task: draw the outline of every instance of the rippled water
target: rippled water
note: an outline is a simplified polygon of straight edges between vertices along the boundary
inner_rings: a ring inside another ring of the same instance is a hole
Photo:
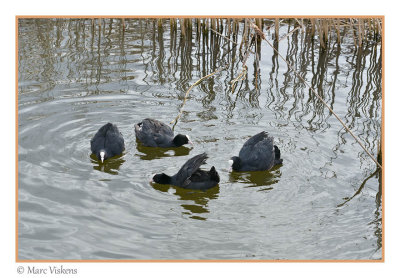
[[[232,93],[230,81],[239,75],[241,67],[236,50],[219,37],[211,34],[205,39],[193,32],[181,36],[180,31],[171,30],[167,20],[159,25],[157,20],[126,20],[124,30],[120,20],[103,19],[101,26],[89,19],[19,19],[18,43],[18,259],[233,259],[382,259],[381,191],[375,165],[354,140],[266,44],[262,43],[259,62],[252,54],[247,62],[249,71],[246,79]],[[340,48],[335,43],[325,52],[304,33],[297,32],[279,43],[279,50],[317,90],[373,154],[377,154],[381,123],[381,44],[369,44],[355,51],[352,36],[346,36]],[[184,107],[182,116],[175,128],[176,133],[190,134],[195,147],[163,150],[143,147],[136,143],[133,125],[148,116],[168,123],[178,115],[187,90],[195,81],[227,64],[229,68],[204,81],[192,90]],[[266,172],[244,173],[229,173],[228,159],[237,153],[247,138],[265,129],[273,136],[282,153],[283,165]],[[152,174],[163,172],[173,175],[187,159],[205,151],[209,154],[207,167],[216,166],[221,178],[219,186],[205,192],[186,190],[148,182]],[[90,138],[107,121],[117,124],[126,141],[126,150],[122,156],[101,165],[90,155]],[[283,23],[281,29],[284,34],[289,27]]]

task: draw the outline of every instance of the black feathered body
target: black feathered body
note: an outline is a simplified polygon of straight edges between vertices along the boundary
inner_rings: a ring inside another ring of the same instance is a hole
[[[109,158],[114,156],[121,155],[125,148],[124,140],[116,125],[110,124],[112,123],[107,123],[98,130],[94,137],[90,140],[91,146],[91,150],[100,160],[100,151],[105,151],[106,155],[105,159]]]
[[[174,134],[171,128],[167,125],[159,121],[152,119],[144,119],[143,121],[135,125],[135,133],[136,137],[144,146],[151,147],[175,147],[173,142]]]
[[[211,188],[215,186],[219,183],[220,180],[219,175],[214,166],[212,166],[210,170],[211,171],[206,171],[199,169],[193,173],[189,180],[190,181],[185,188],[192,189],[205,190]]]
[[[239,153],[239,157],[238,162],[233,165],[233,170],[238,171],[260,171],[267,170],[271,169],[274,165],[283,163],[281,158],[280,160],[280,151],[278,147],[274,145],[274,139],[265,132],[264,131],[255,135],[246,141]]]
[[[201,170],[200,166],[204,164],[207,158],[206,152],[195,156],[187,161],[181,168],[178,173],[168,178],[164,181],[160,181],[156,180],[154,181],[161,183],[166,183],[174,185],[180,187],[188,189],[206,190],[215,186],[219,183],[220,179],[217,171],[213,165],[209,171]]]

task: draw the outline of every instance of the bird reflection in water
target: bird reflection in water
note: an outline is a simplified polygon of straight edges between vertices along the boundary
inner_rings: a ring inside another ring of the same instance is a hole
[[[90,156],[93,166],[94,164],[93,169],[110,174],[114,175],[118,175],[119,171],[120,166],[126,161],[123,159],[123,155],[113,157],[113,158],[108,159],[102,163],[100,160],[98,160],[95,154],[91,154]]]
[[[281,175],[280,167],[283,165],[276,165],[269,171],[260,171],[238,172],[230,172],[229,177],[229,182],[247,184],[246,188],[258,187],[260,189],[257,191],[267,191],[273,189],[272,185],[278,183],[279,179]]]
[[[208,202],[213,199],[217,199],[219,196],[220,190],[218,185],[205,191],[199,190],[191,190],[169,185],[158,184],[153,182],[150,182],[153,188],[162,192],[169,192],[172,187],[175,191],[173,194],[179,197],[179,200],[186,201],[193,201],[193,204],[183,203],[181,205],[184,210],[183,214],[188,215],[190,218],[200,220],[207,220],[207,213],[209,213]]]
[[[192,149],[184,146],[173,148],[150,147],[143,146],[139,141],[136,142],[137,149],[140,153],[137,155],[143,160],[150,160],[157,159],[165,157],[180,156],[187,156]]]

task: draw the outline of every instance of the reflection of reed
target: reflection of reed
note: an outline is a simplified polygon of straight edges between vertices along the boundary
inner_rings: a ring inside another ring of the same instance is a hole
[[[375,220],[368,224],[370,225],[374,225],[375,229],[374,233],[377,238],[377,247],[375,251],[379,251],[382,247],[382,170],[377,166],[374,172],[364,179],[354,194],[350,197],[345,197],[343,202],[337,205],[338,208],[343,206],[348,203],[361,194],[368,180],[374,178],[378,179],[378,190],[375,197],[376,209],[374,213],[375,217]],[[378,142],[377,153],[377,160],[382,166],[382,151],[381,138]]]
[[[56,75],[64,74],[71,85],[75,82],[84,83],[89,92],[103,90],[102,85],[110,82],[110,73],[115,71],[115,63],[118,67],[119,76],[112,78],[119,82],[125,80],[124,91],[129,86],[127,73],[139,54],[143,67],[143,81],[150,85],[156,83],[166,86],[170,86],[182,97],[193,81],[213,72],[223,65],[230,65],[221,84],[225,92],[229,91],[230,82],[238,76],[241,70],[243,60],[250,54],[254,58],[243,81],[238,84],[235,91],[236,97],[226,93],[228,104],[227,111],[233,111],[237,99],[255,108],[260,107],[259,97],[263,94],[262,87],[268,74],[266,106],[278,113],[279,117],[288,119],[312,132],[329,127],[327,120],[331,113],[310,93],[306,94],[304,85],[292,74],[290,68],[280,74],[278,56],[273,51],[271,71],[266,73],[260,68],[261,50],[260,38],[251,34],[247,21],[239,19],[214,19],[125,19],[123,29],[121,20],[109,19],[94,20],[76,19],[58,19],[54,21],[43,19],[20,19],[20,27],[36,29],[37,41],[44,43],[47,55],[43,59],[44,68],[41,72],[47,80],[60,80]],[[279,48],[279,44],[287,43],[286,59],[305,78],[311,74],[311,85],[316,88],[318,94],[334,108],[336,88],[346,84],[337,84],[339,75],[351,77],[352,82],[348,97],[348,112],[344,119],[351,129],[364,129],[359,131],[369,150],[376,147],[376,139],[368,134],[370,130],[377,135],[380,121],[381,75],[380,19],[373,18],[362,20],[339,19],[291,20],[255,20],[256,25],[269,31],[281,32],[276,36],[269,34],[275,38],[274,47]],[[203,105],[208,106],[215,100],[214,88],[218,83],[212,78],[199,85],[198,89],[206,94],[203,100]],[[72,62],[66,62],[53,46],[62,47],[66,44],[72,56],[68,58]],[[349,67],[338,61],[341,53],[354,53],[353,59],[348,60]],[[356,34],[356,44],[350,43],[345,34]],[[317,34],[321,35],[326,47],[322,48],[314,38],[320,39]],[[78,68],[69,64],[76,60],[84,61]],[[51,68],[63,61],[67,68]],[[21,48],[18,55],[27,56],[27,49]],[[116,45],[118,61],[114,61]],[[360,126],[357,121],[360,117],[364,119]],[[282,109],[289,104],[290,110]],[[43,30],[43,21],[48,22]],[[170,51],[165,52],[166,44]],[[140,42],[139,46],[132,42]],[[209,30],[215,30],[219,35]]]
[[[75,83],[84,83],[89,93],[105,92],[104,84],[115,81],[121,85],[123,92],[130,86],[128,72],[139,55],[143,66],[143,81],[150,85],[156,83],[171,87],[181,99],[193,81],[210,74],[223,65],[230,65],[221,84],[212,78],[200,84],[197,88],[205,94],[202,102],[207,109],[216,99],[215,86],[224,86],[228,115],[232,113],[237,99],[254,109],[260,107],[260,97],[263,93],[263,82],[267,81],[266,106],[277,113],[280,118],[288,120],[312,132],[329,128],[330,113],[311,92],[306,93],[304,85],[287,68],[286,72],[279,72],[280,67],[277,55],[274,51],[271,58],[272,66],[270,71],[265,73],[260,67],[262,41],[252,33],[246,20],[213,18],[214,19],[125,19],[123,28],[121,20],[109,19],[94,20],[78,19],[58,19],[54,21],[43,19],[20,19],[20,28],[30,28],[36,31],[37,41],[43,44],[46,54],[41,65],[43,77],[38,77],[49,81],[60,80],[59,75],[63,75],[71,85]],[[381,112],[381,68],[382,58],[380,42],[381,23],[379,18],[369,19],[313,19],[254,20],[259,28],[268,30],[276,48],[286,42],[286,59],[299,73],[302,78],[308,78],[320,96],[334,109],[337,88],[347,84],[337,84],[339,76],[351,78],[351,88],[348,94],[347,105],[348,111],[344,119],[351,129],[357,132],[370,150],[376,148],[376,136],[379,132]],[[234,95],[229,94],[230,82],[237,78],[242,69],[242,64],[249,56],[253,58],[244,79],[237,84]],[[52,46],[65,47],[70,49],[68,61]],[[354,53],[353,58],[347,60],[348,66],[338,60],[342,53]],[[28,49],[20,48],[18,54],[26,56]],[[110,77],[110,73],[116,73],[114,64],[118,66],[118,76]],[[61,63],[65,63],[65,68],[53,68]],[[76,60],[85,62],[71,66]],[[289,104],[289,109],[282,109]],[[346,36],[352,35],[350,41]]]
[[[381,102],[382,94],[381,90],[382,86],[381,63],[381,50],[377,46],[373,46],[369,49],[358,48],[355,54],[354,64],[355,69],[351,77],[352,83],[347,98],[347,103],[348,111],[344,118],[348,126],[353,130],[358,133],[360,138],[369,150],[376,150],[380,136],[381,122],[380,124],[381,114]],[[341,141],[344,142],[344,134],[340,134]],[[366,60],[369,55],[369,61]]]

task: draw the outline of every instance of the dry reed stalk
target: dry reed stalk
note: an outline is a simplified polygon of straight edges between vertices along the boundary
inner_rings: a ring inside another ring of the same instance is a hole
[[[364,42],[366,35],[365,25],[365,21],[364,19],[360,19],[361,23],[362,39],[363,43]]]
[[[255,73],[255,80],[254,78],[255,84],[255,89],[258,90],[258,86],[259,72],[259,59],[260,61],[259,52],[259,47],[258,43],[260,42],[261,44],[261,38],[260,40],[259,38],[255,40],[256,57],[254,69]],[[261,28],[260,30],[262,31]]]
[[[214,29],[215,31],[216,27],[216,23],[214,18],[212,18],[211,21],[211,28],[209,29]]]
[[[233,93],[236,87],[238,81],[240,81],[244,80],[245,77],[247,73],[247,66],[244,65],[242,68],[242,70],[238,76],[233,80],[229,83],[231,83],[231,89],[232,93]]]
[[[196,21],[197,32],[197,36],[201,37],[200,36],[201,28],[201,23],[199,18],[197,18]]]
[[[235,19],[234,22],[234,28],[233,33],[236,34],[237,34],[238,30],[238,19]]]
[[[358,22],[358,46],[361,47],[363,40],[363,33],[364,33],[362,25],[363,24],[363,20],[361,19],[359,19]]]
[[[337,36],[337,42],[340,46],[341,42],[340,29],[340,24],[339,19],[335,19],[337,20],[332,20],[334,21],[334,25],[336,30]]]
[[[246,62],[248,58],[250,53],[251,53],[255,54],[250,50],[251,43],[245,45],[247,46],[247,47],[245,51],[245,56],[242,62],[242,70],[238,76],[233,80],[230,82],[232,85],[231,89],[233,94],[236,87],[237,82],[240,81],[244,80],[245,77],[247,73],[247,69]],[[243,31],[242,41],[239,48],[241,51],[242,45],[243,47],[244,40],[243,38],[246,38],[248,33],[250,32],[250,28],[249,24],[246,24],[248,20],[248,19],[245,20],[245,26]],[[250,42],[253,38],[254,34],[252,32],[250,40]],[[231,41],[231,40],[224,36],[222,36],[222,37]],[[218,35],[222,35],[220,34],[218,33]]]
[[[373,30],[372,25],[373,19],[368,19],[368,36],[371,36],[372,28]]]
[[[313,37],[315,36],[316,22],[314,18],[313,17],[310,21],[311,25],[311,36]]]
[[[266,38],[264,34],[263,38],[268,44],[277,54],[287,65],[294,73],[313,93],[325,106],[337,119],[342,125],[352,136],[363,149],[371,158],[376,164],[378,167],[382,169],[381,165],[366,148],[362,143],[359,138],[355,135],[353,133],[340,118],[329,106],[315,90],[295,69],[279,52]],[[250,22],[252,28],[256,30],[257,33],[261,32],[258,28],[254,23]]]
[[[351,18],[349,22],[350,24],[350,32],[352,33],[354,44],[357,48],[358,45],[357,40],[354,27],[353,24],[352,20]]]
[[[227,32],[226,30],[227,37],[230,37],[231,33],[232,26],[231,25],[231,19],[227,19],[228,25]]]
[[[247,35],[248,27],[246,25],[246,21],[245,21],[243,29],[242,39],[240,44],[239,49],[242,50],[242,46],[245,45],[246,45],[247,41]]]
[[[174,125],[173,126],[173,130],[175,126],[181,116],[183,112],[183,109],[190,91],[197,85],[205,79],[210,77],[223,70],[228,68],[228,65],[227,65],[203,77],[197,81],[192,85],[190,87],[185,94],[182,106],[177,116],[174,120],[169,123]]]
[[[248,58],[250,53],[253,54],[255,53],[250,49],[251,45],[251,43],[255,34],[256,33],[251,32],[250,28],[251,28],[249,24],[247,24],[246,31],[246,48],[244,52],[245,56],[242,62],[244,66]],[[250,19],[246,19],[245,22],[246,22]],[[251,22],[250,20],[249,22]]]
[[[378,19],[374,19],[374,27],[375,35],[378,34],[379,34],[379,20]]]
[[[278,42],[279,40],[279,18],[276,18],[275,21],[275,38]]]
[[[204,19],[203,24],[203,35],[206,36],[208,35],[209,27],[208,28],[209,24],[209,19],[205,18],[207,19]]]
[[[305,28],[303,24],[303,19],[300,19],[300,22],[296,17],[295,20],[298,24],[302,30],[302,32],[304,32],[304,28]]]
[[[174,30],[177,31],[178,29],[178,23],[180,26],[180,19],[179,21],[176,17],[174,20]]]
[[[382,34],[382,23],[379,19],[377,22],[378,22],[378,34]]]
[[[322,19],[323,34],[323,38],[326,45],[327,45],[329,37],[329,21],[325,19],[323,21]]]
[[[280,42],[286,38],[297,30],[300,29],[300,26],[297,27],[281,38],[279,39],[279,43]]]
[[[186,30],[185,23],[184,19],[181,19],[179,20],[180,22],[181,33],[184,37],[186,34]]]
[[[220,32],[223,32],[223,19],[221,18],[217,20],[219,25],[218,24],[219,27],[218,28]]]
[[[232,42],[232,43],[237,45],[237,43],[229,38],[218,32],[212,29],[211,30],[211,31],[219,35],[229,41]]]
[[[324,39],[323,30],[323,28],[321,20],[319,19],[316,26],[317,26],[318,34],[320,42],[320,45],[325,49],[326,47]]]
[[[256,24],[261,31],[263,28],[262,18],[257,18],[256,19],[255,18]]]

